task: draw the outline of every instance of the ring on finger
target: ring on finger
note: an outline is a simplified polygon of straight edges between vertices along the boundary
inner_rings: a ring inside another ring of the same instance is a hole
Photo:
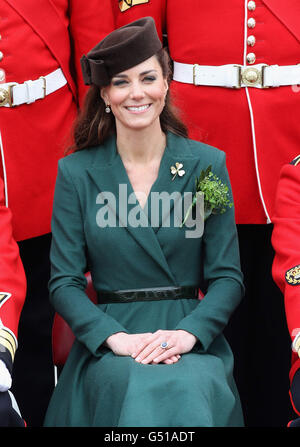
[[[165,341],[161,343],[160,346],[162,349],[168,349],[169,345],[168,346],[168,342]]]

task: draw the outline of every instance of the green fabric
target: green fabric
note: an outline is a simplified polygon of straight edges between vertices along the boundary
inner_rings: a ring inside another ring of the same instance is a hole
[[[126,184],[128,196],[133,192],[125,168],[116,150],[115,137],[102,146],[78,152],[60,160],[54,202],[52,225],[53,240],[51,251],[52,273],[49,285],[53,305],[73,329],[76,339],[51,400],[45,420],[45,426],[242,426],[243,420],[239,398],[232,375],[233,363],[232,354],[222,332],[243,294],[242,275],[240,269],[236,229],[234,219],[234,207],[222,214],[212,215],[206,220],[203,237],[197,238],[185,238],[185,229],[174,225],[169,228],[162,225],[168,217],[162,210],[159,226],[123,227],[125,215],[116,207],[118,226],[101,228],[96,224],[97,214],[101,206],[97,197],[100,192],[110,191],[118,198],[119,184]],[[169,133],[157,180],[153,184],[151,192],[194,191],[196,177],[211,164],[213,173],[229,185],[224,153],[212,147]],[[199,341],[191,352],[183,355],[177,364],[141,365],[129,357],[116,356],[102,345],[107,337],[119,331],[133,333],[153,331],[158,329],[184,329],[194,334]],[[95,290],[115,290],[200,284],[206,295],[201,301],[186,299],[94,305],[85,294],[86,283],[84,273],[91,270]],[[177,162],[181,162],[186,173],[183,177],[176,176],[173,181],[169,168]],[[131,204],[127,211],[139,210],[142,223],[148,222],[144,211]],[[175,213],[171,208],[170,218]]]

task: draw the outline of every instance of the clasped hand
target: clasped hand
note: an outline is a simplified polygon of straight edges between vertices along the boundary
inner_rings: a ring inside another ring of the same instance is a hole
[[[193,334],[183,330],[159,330],[154,333],[128,334],[121,332],[114,334],[106,339],[106,345],[117,355],[126,356],[130,356],[138,362],[145,364],[155,364],[159,363],[172,364],[177,362],[180,358],[181,354],[189,352],[196,343],[197,339]],[[167,349],[162,348],[160,344],[167,341],[168,347]]]

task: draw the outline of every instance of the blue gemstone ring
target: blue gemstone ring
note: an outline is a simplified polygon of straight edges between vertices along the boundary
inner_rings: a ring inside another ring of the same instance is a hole
[[[168,343],[166,342],[162,342],[160,346],[162,349],[167,349],[168,347]]]

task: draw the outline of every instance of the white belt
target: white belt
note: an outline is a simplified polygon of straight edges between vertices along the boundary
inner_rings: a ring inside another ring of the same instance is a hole
[[[12,107],[23,104],[29,104],[34,102],[39,99],[41,99],[59,89],[65,85],[67,81],[61,69],[60,68],[45,76],[42,76],[34,81],[30,80],[26,81],[22,84],[12,82],[0,84],[0,107]]]
[[[210,86],[215,86],[231,88],[251,87],[262,88],[275,87],[300,84],[300,64],[296,65],[284,66],[260,64],[249,66],[244,66],[235,64],[231,64],[219,66],[206,66],[195,64],[191,64],[179,63],[174,61],[174,73],[173,78],[175,81],[197,85]]]

